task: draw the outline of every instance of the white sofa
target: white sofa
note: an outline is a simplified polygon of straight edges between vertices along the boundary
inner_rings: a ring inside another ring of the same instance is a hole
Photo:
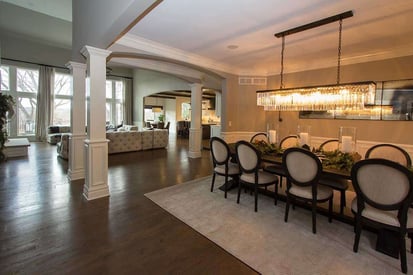
[[[47,142],[54,145],[60,142],[62,134],[64,133],[68,133],[71,131],[71,127],[69,126],[62,126],[52,125],[47,127]]]

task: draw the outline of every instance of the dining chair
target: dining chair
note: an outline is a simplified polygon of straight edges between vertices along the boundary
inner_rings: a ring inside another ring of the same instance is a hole
[[[213,192],[215,180],[216,175],[225,176],[225,190],[224,197],[227,198],[228,182],[228,177],[232,177],[237,182],[240,173],[238,164],[231,162],[231,156],[230,149],[227,143],[222,139],[218,137],[212,137],[210,140],[210,146],[211,154],[213,162],[213,174],[211,186],[211,192]]]
[[[321,152],[325,151],[329,152],[334,151],[339,149],[339,140],[337,139],[329,139],[320,144],[320,145],[318,149]]]
[[[275,185],[274,200],[274,204],[277,205],[278,187],[278,178],[276,175],[266,172],[261,169],[261,153],[250,143],[246,141],[238,141],[236,144],[236,156],[240,169],[241,174],[239,178],[238,192],[237,203],[241,202],[240,201],[241,189],[241,185],[249,185],[254,187],[255,201],[255,213],[258,209],[258,187],[266,187],[271,185]]]
[[[257,142],[259,141],[263,141],[268,142],[268,138],[267,133],[261,132],[255,134],[251,137],[250,142],[251,143]]]
[[[402,148],[398,146],[392,144],[382,143],[383,144],[378,144],[371,147],[367,150],[365,155],[365,159],[374,158],[381,158],[391,160],[407,167],[411,167],[412,163],[410,155]]]
[[[298,136],[296,135],[289,135],[285,137],[280,141],[280,143],[279,147],[282,149],[287,149],[292,147],[296,147],[298,144]]]
[[[413,213],[410,207],[413,200],[413,174],[405,166],[389,160],[375,158],[377,159],[367,159],[357,162],[352,168],[351,175],[356,196],[352,203],[351,207],[352,211],[355,215],[355,236],[353,248],[354,253],[358,251],[359,242],[362,229],[364,225],[376,228],[390,230],[398,234],[399,242],[399,252],[402,272],[407,273],[405,236],[409,232],[413,232]]]
[[[283,178],[287,177],[286,176],[284,168],[280,165],[266,165],[264,168],[265,171],[279,176],[280,186],[281,188],[282,186]],[[297,146],[298,142],[298,137],[295,135],[290,135],[285,137],[280,141],[280,145],[278,146],[282,149],[285,149]]]
[[[288,221],[289,207],[291,203],[295,204],[295,201],[302,201],[306,203],[311,203],[312,215],[312,229],[314,234],[316,234],[316,219],[317,203],[329,201],[328,218],[328,222],[332,221],[333,189],[323,185],[318,184],[322,171],[322,165],[320,159],[315,154],[308,150],[297,147],[293,147],[286,150],[283,155],[283,166],[287,176],[287,180],[285,217],[284,219],[286,223]]]
[[[346,190],[348,189],[349,185],[349,180],[343,178],[339,178],[334,176],[323,174],[318,182],[323,185],[328,186],[340,192],[340,214],[344,214],[344,209],[346,205]],[[330,139],[325,141],[319,146],[318,151],[323,152],[329,152],[333,151],[338,150],[339,146],[339,140],[337,139]]]

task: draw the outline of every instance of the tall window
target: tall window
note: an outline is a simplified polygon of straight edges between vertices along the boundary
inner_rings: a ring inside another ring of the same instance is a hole
[[[124,120],[124,97],[125,99],[124,92],[124,86],[122,81],[116,80],[107,80],[106,83],[106,121],[110,124],[115,126],[121,124]]]
[[[34,135],[35,131],[38,86],[39,80],[39,70],[31,68],[19,68],[12,66],[1,66],[1,91],[13,96],[17,105],[15,118],[7,125],[9,136],[27,136]]]
[[[54,98],[53,125],[70,125],[71,100],[72,98],[72,86],[71,75],[67,74],[59,73],[55,73],[54,82]]]

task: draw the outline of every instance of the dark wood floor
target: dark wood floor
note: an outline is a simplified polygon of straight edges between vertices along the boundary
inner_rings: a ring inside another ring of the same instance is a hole
[[[209,175],[211,170],[210,152],[204,150],[200,159],[188,159],[188,140],[171,137],[169,148],[156,150],[109,155],[109,177],[110,197],[87,202],[82,196],[83,181],[68,182],[66,175],[67,162],[57,157],[55,146],[42,143],[32,143],[29,152],[29,158],[16,158],[0,164],[0,221],[1,229],[0,274],[256,274],[256,272],[204,237],[160,208],[143,195],[148,192]]]

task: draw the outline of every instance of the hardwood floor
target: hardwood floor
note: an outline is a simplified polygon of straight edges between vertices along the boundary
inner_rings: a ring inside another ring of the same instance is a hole
[[[14,158],[0,164],[0,217],[1,229],[0,274],[257,274],[252,269],[156,205],[143,195],[148,192],[184,182],[211,174],[210,152],[204,150],[200,159],[188,159],[188,140],[175,138],[171,135],[169,149],[164,149],[109,155],[109,177],[110,197],[87,202],[82,195],[83,181],[69,182],[66,176],[67,162],[57,157],[56,147],[45,143],[31,143],[28,158]]]

